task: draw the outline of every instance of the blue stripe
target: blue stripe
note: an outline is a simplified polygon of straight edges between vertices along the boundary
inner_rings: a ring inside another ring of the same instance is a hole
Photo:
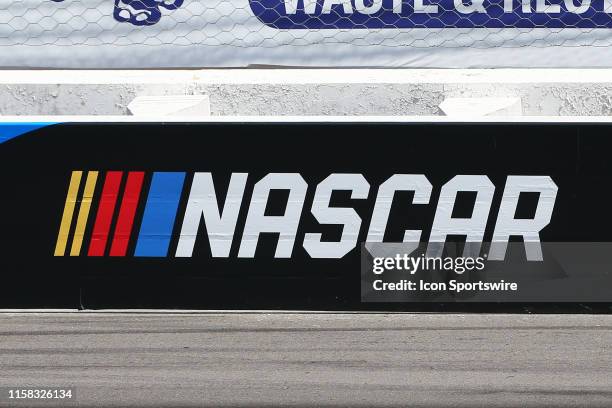
[[[167,255],[177,210],[184,182],[185,172],[154,172],[151,184],[135,251],[135,256],[140,257],[166,257]]]
[[[31,123],[0,123],[0,144],[19,136],[24,134],[46,126],[55,124],[51,122],[33,122]]]

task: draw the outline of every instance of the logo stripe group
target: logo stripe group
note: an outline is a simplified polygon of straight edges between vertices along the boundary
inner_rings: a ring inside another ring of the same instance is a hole
[[[71,177],[68,191],[65,203],[59,231],[55,249],[54,256],[64,256],[75,207],[76,205],[78,191],[82,175],[82,171],[73,171]]]
[[[103,256],[104,254],[111,225],[114,211],[123,173],[120,171],[108,171],[106,175],[96,219],[89,248],[88,256]]]
[[[82,244],[86,226],[95,189],[98,173],[97,171],[88,171],[87,177],[77,219],[77,222],[71,249],[70,256],[79,256],[80,254]]]
[[[131,234],[135,215],[138,205],[144,178],[144,172],[129,172],[122,201],[110,251],[110,256],[115,256],[122,257],[126,255],[130,236]]]
[[[68,245],[76,207],[79,202],[76,225],[72,234],[72,243],[69,256],[80,256],[90,211],[94,196],[99,171],[89,171],[80,198],[79,193],[83,176],[83,171],[72,171],[54,253],[55,256],[64,256]],[[123,171],[107,171],[105,176],[87,254],[89,256],[105,256],[108,240],[111,229],[123,178]],[[129,172],[127,177],[115,228],[110,251],[110,256],[125,256],[126,254],[142,189],[145,172]]]
[[[135,253],[136,257],[166,257],[169,245],[180,198],[182,192],[185,176],[185,172],[155,172],[153,176],[142,221]]]

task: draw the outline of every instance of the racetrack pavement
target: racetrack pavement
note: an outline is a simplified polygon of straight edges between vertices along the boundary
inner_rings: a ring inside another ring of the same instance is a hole
[[[7,388],[1,388],[0,406],[172,407],[269,406],[516,407],[612,406],[612,315],[527,315],[393,314],[223,313],[183,314],[74,312],[70,313],[0,313],[0,387],[72,387],[75,391],[75,402],[7,400]]]

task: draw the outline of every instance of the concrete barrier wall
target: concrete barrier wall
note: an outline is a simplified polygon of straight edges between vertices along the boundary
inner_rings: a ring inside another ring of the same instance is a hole
[[[353,70],[254,69],[246,70],[116,71],[3,71],[0,77],[0,115],[129,115],[128,105],[136,96],[183,95],[209,95],[211,114],[217,116],[254,115],[444,115],[439,106],[448,97],[520,97],[523,115],[582,116],[604,116],[612,114],[612,69],[576,70],[565,69],[495,70]]]

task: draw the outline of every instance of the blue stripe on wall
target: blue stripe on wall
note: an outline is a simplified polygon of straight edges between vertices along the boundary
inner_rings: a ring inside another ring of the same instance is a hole
[[[0,123],[0,144],[19,136],[37,129],[54,124],[55,123],[49,122],[50,123],[42,122],[34,122],[30,123]]]
[[[185,172],[154,172],[151,184],[142,221],[135,252],[135,256],[140,257],[166,257],[167,255],[177,210],[183,187],[185,176]]]

